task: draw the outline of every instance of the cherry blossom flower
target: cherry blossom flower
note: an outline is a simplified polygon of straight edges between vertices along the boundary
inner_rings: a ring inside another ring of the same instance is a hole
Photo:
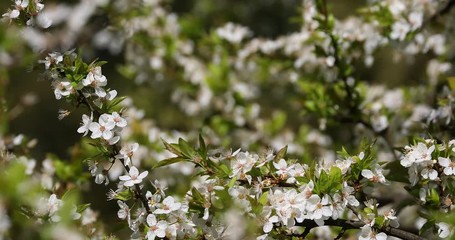
[[[109,114],[102,114],[99,118],[98,122],[94,122],[90,123],[89,128],[92,133],[91,136],[92,139],[96,139],[101,137],[106,140],[108,140],[115,136],[112,130],[113,130],[115,126],[115,123],[112,118]]]
[[[384,212],[384,216],[385,220],[389,220],[389,224],[391,227],[398,228],[399,226],[398,220],[394,213],[396,213],[394,209],[390,209],[390,210]]]
[[[50,68],[51,65],[55,65],[58,64],[63,61],[63,56],[62,54],[57,52],[52,52],[54,53],[49,53],[48,56],[45,57],[45,60],[40,60],[39,63],[44,63],[45,67],[46,70]]]
[[[218,36],[232,43],[240,43],[243,39],[249,35],[250,35],[250,31],[245,27],[231,23],[228,23],[222,27],[217,29],[216,32]]]
[[[131,219],[130,210],[130,209],[127,204],[126,204],[122,201],[118,200],[117,202],[120,209],[118,210],[117,215],[120,219],[125,220],[125,218],[130,226]]]
[[[247,179],[250,183],[251,179],[251,176],[245,174],[249,172],[257,161],[258,160],[258,156],[256,155],[252,155],[247,152],[240,152],[235,156],[235,160],[232,161],[231,165],[233,172],[230,176],[231,178],[236,177],[240,179]]]
[[[434,169],[433,168],[433,163],[430,161],[428,161],[428,162],[425,166],[421,172],[421,176],[425,179],[436,180],[438,177],[438,172]]]
[[[372,182],[377,183],[381,183],[385,184],[388,183],[383,174],[382,173],[382,168],[381,168],[378,166],[372,171],[368,169],[365,169],[361,171],[361,175],[365,178]]]
[[[161,195],[157,193],[153,194],[149,191],[147,191],[145,196],[146,196],[147,201],[150,208],[152,210],[156,209],[156,207],[161,200]]]
[[[435,149],[435,145],[431,145],[430,147],[426,147],[428,146],[420,141],[416,146],[411,147],[407,146],[407,154],[404,155],[400,162],[404,167],[409,167],[413,164],[416,163],[420,163],[424,161],[428,161],[431,160],[431,155]]]
[[[296,182],[297,181],[296,177],[303,177],[305,173],[305,168],[309,167],[308,166],[304,164],[304,166],[298,163],[291,166],[288,172],[289,176],[287,180],[286,179],[286,183],[291,183],[291,184]]]
[[[152,240],[156,238],[155,237],[163,238],[166,236],[166,232],[165,231],[168,226],[168,224],[167,222],[163,220],[157,221],[156,216],[152,214],[150,214],[147,216],[147,220],[146,220],[149,227],[149,231],[148,231],[146,236],[148,240]]]
[[[131,162],[131,158],[136,150],[139,148],[139,144],[138,143],[134,143],[132,144],[122,147],[122,148],[117,156],[116,154],[116,158],[125,160],[124,161],[124,165],[126,166],[130,166]]]
[[[327,218],[331,216],[332,216],[332,210],[331,206],[329,202],[329,196],[327,195],[323,195],[325,196],[321,199],[318,195],[314,194],[307,200],[306,205],[306,209],[307,209],[309,213],[319,226],[323,225],[323,221],[321,222],[320,220],[325,220],[322,218]]]
[[[359,236],[359,240],[385,240],[387,239],[387,235],[386,234],[382,232],[378,233],[369,225],[363,225],[365,226],[361,227],[361,235]]]
[[[333,196],[334,201],[339,201],[345,206],[349,205],[348,204],[352,206],[359,206],[360,203],[359,202],[352,193],[354,193],[354,188],[348,185],[347,182],[343,182],[342,193],[341,195],[337,193]]]
[[[20,14],[20,10],[21,11],[26,8],[29,4],[29,0],[15,0],[15,8],[16,9],[10,10],[6,13],[2,15],[2,17],[7,18],[8,18],[11,20],[18,18]]]
[[[286,160],[282,159],[280,159],[278,163],[273,162],[274,167],[277,169],[276,174],[284,177],[287,178],[287,174],[289,170],[293,168],[293,165],[289,166],[287,164]]]
[[[439,165],[440,165],[445,168],[444,169],[443,171],[445,175],[449,176],[451,175],[455,175],[455,162],[450,160],[451,159],[447,158],[439,157],[438,160]]]
[[[440,223],[436,223],[436,225],[438,228],[438,236],[441,238],[447,238],[453,234],[453,226],[452,226],[448,224],[443,222],[438,222]]]
[[[61,217],[57,215],[58,211],[61,207],[63,204],[62,200],[58,199],[56,195],[57,194],[51,194],[48,199],[42,198],[38,201],[36,214],[39,216],[49,216],[53,222],[59,222]]]
[[[277,216],[275,215],[271,216],[272,210],[272,208],[267,206],[263,208],[263,210],[259,219],[263,225],[263,232],[265,233],[269,233],[273,228],[273,224],[278,222],[279,220]]]
[[[100,97],[104,97],[106,96],[106,92],[102,87],[106,86],[107,84],[107,80],[105,76],[101,74],[101,67],[97,66],[98,67],[93,68],[88,74],[85,79],[82,80],[82,84],[85,86],[90,86],[94,88],[95,90],[95,94]]]
[[[82,119],[82,123],[80,127],[77,130],[78,133],[84,133],[83,137],[84,136],[86,136],[88,134],[90,125],[92,123],[93,117],[93,112],[90,117],[88,115],[84,114],[83,113]]]
[[[94,211],[89,207],[83,211],[81,221],[82,225],[88,225],[93,223],[96,222],[98,214],[98,213]]]
[[[376,208],[380,205],[373,200],[374,199],[370,199],[366,201],[364,201],[364,205],[368,208],[373,210],[378,209]]]
[[[408,33],[411,29],[411,27],[407,22],[403,21],[396,21],[392,26],[392,31],[390,34],[390,38],[393,39],[403,41],[406,37]]]
[[[18,18],[20,14],[20,11],[16,9],[12,9],[14,10],[7,10],[9,11],[3,14],[2,15],[3,18],[9,18],[11,20]]]
[[[171,196],[167,196],[160,205],[160,208],[157,209],[152,213],[157,214],[169,214],[170,212],[178,210],[181,206],[181,203],[175,202],[174,198]]]
[[[115,123],[116,126],[122,128],[126,127],[127,125],[127,121],[123,118],[116,112],[114,112],[110,115],[112,115],[112,118]]]
[[[52,82],[52,85],[54,89],[54,94],[56,99],[58,100],[62,98],[63,97],[69,96],[72,92],[73,91],[73,87],[71,84],[71,82],[65,79],[63,80],[56,80]]]
[[[350,157],[342,160],[336,160],[335,162],[335,166],[339,168],[342,172],[342,174],[346,174],[350,168],[350,167],[352,163],[352,158]]]
[[[313,195],[314,183],[311,179],[306,185],[301,185],[303,186],[299,187],[299,191],[304,194],[305,198],[308,199]]]
[[[137,168],[133,166],[134,167],[131,167],[129,171],[129,175],[124,175],[119,177],[119,178],[121,181],[125,181],[124,186],[130,187],[136,184],[137,184],[141,183],[144,178],[148,175],[148,171],[145,171],[140,174]]]

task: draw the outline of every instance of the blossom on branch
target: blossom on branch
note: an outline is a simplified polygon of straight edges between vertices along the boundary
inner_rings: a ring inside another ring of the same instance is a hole
[[[145,171],[140,174],[137,168],[133,166],[134,167],[131,167],[129,171],[129,175],[123,175],[118,178],[122,181],[125,181],[124,186],[130,187],[136,184],[140,184],[144,178],[148,175],[148,171]]]

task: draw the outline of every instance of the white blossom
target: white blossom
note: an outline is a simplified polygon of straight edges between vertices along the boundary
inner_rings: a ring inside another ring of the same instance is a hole
[[[94,88],[95,90],[95,94],[100,97],[104,97],[106,96],[106,92],[102,87],[106,86],[107,84],[107,80],[106,78],[103,74],[102,76],[101,67],[97,66],[90,71],[86,77],[82,80],[82,84],[85,86],[90,86]]]
[[[181,203],[177,202],[175,202],[174,198],[171,196],[167,196],[160,205],[153,213],[156,214],[169,214],[169,213],[180,209],[181,205]]]
[[[440,223],[436,223],[436,225],[438,228],[438,236],[441,238],[446,238],[450,237],[453,233],[453,226],[443,222],[438,222]]]
[[[140,174],[139,173],[138,169],[136,167],[132,166],[129,171],[129,175],[124,175],[119,177],[119,178],[121,181],[125,181],[124,186],[130,187],[136,184],[137,184],[141,183],[144,178],[148,175],[148,171],[145,171]]]
[[[112,130],[113,130],[115,126],[115,122],[113,120],[111,115],[107,114],[102,114],[99,118],[98,122],[94,122],[90,123],[89,128],[92,133],[91,136],[92,139],[96,139],[101,137],[106,140],[108,140],[115,136]]]
[[[131,164],[131,157],[133,156],[134,152],[138,150],[139,146],[139,144],[137,143],[132,143],[134,144],[127,145],[123,147],[122,148],[116,158],[125,160],[124,161],[124,165],[126,166],[130,166]]]
[[[62,98],[63,97],[69,96],[73,91],[73,87],[71,84],[71,82],[65,79],[61,80],[54,80],[52,83],[52,85],[54,89],[54,94],[56,99],[58,100]]]
[[[392,26],[392,31],[390,35],[390,38],[393,39],[403,41],[411,29],[411,27],[407,22],[403,21],[396,21]]]
[[[222,27],[217,29],[216,32],[218,36],[232,43],[239,43],[246,37],[250,34],[250,31],[245,27],[231,23],[228,23]]]
[[[149,227],[149,231],[148,231],[146,236],[148,240],[152,240],[156,238],[155,237],[163,238],[166,236],[166,232],[165,231],[168,226],[168,224],[167,222],[163,220],[157,221],[156,216],[152,214],[149,214],[147,217],[147,223]]]
[[[378,166],[376,166],[372,171],[368,169],[365,169],[361,171],[361,175],[365,178],[372,182],[377,183],[388,183],[384,176],[382,172],[382,168]]]
[[[80,127],[77,130],[78,133],[84,133],[83,137],[84,136],[86,136],[89,131],[90,123],[91,125],[93,118],[93,114],[91,114],[90,118],[88,115],[84,114],[83,113],[82,119],[82,123]]]
[[[400,162],[404,167],[409,167],[413,164],[416,163],[420,163],[424,161],[429,161],[432,159],[431,156],[435,148],[434,144],[429,147],[425,144],[421,142],[420,142],[416,145],[418,146],[407,147],[407,152],[402,158]]]
[[[387,240],[387,236],[386,234],[382,232],[378,233],[369,225],[363,225],[365,226],[361,227],[361,235],[359,236],[359,240]]]
[[[439,165],[440,165],[445,168],[444,169],[443,171],[445,175],[449,176],[451,175],[455,175],[455,162],[449,159],[450,158],[439,157],[438,160]]]
[[[123,118],[116,112],[114,112],[110,115],[112,115],[112,118],[115,123],[116,126],[122,128],[126,127],[127,125],[127,121]]]

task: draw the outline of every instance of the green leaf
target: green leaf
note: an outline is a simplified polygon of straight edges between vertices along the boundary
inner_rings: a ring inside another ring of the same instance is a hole
[[[158,163],[153,166],[154,169],[165,166],[173,164],[178,162],[187,161],[186,159],[179,157],[172,157],[174,158],[170,158],[159,161]]]
[[[438,192],[436,189],[432,188],[431,190],[430,188],[430,193],[427,199],[427,203],[433,206],[438,207],[439,207],[440,203],[440,200]]]
[[[119,200],[126,201],[132,198],[132,193],[128,189],[117,193],[115,197],[115,199]]]
[[[164,139],[161,139],[167,151],[171,152],[177,155],[178,156],[182,157],[182,152],[180,150],[179,146],[175,144],[171,144],[167,143]]]
[[[320,174],[319,178],[316,183],[315,186],[315,192],[319,194],[325,194],[330,185],[329,179],[327,174],[323,169]]]
[[[184,139],[180,138],[179,139],[178,141],[180,149],[183,155],[188,158],[191,159],[196,155],[196,152],[194,150]]]
[[[386,170],[390,170],[389,174],[387,175],[387,179],[391,181],[393,181],[405,183],[409,183],[409,181],[408,172],[406,168],[401,165],[399,161],[394,161],[387,163],[385,167],[383,168]]]
[[[267,204],[268,198],[268,193],[270,192],[265,192],[265,194],[264,192],[258,200],[259,203],[263,205],[263,206]]]
[[[447,77],[447,80],[450,88],[453,92],[455,89],[455,77]]]
[[[228,186],[226,187],[230,188],[234,186],[237,180],[237,177],[233,177],[235,178],[232,178],[228,184]]]
[[[225,164],[221,164],[218,168],[219,169],[222,171],[222,175],[218,177],[225,178],[223,177],[228,177],[231,173],[231,171]]]
[[[91,204],[89,203],[87,204],[82,204],[77,206],[77,211],[78,213],[82,213],[84,211],[88,208],[89,208]]]
[[[276,155],[275,157],[275,161],[279,161],[279,160],[284,158],[286,156],[287,152],[287,150],[288,146],[286,144],[286,146],[279,150]]]
[[[428,221],[423,225],[419,231],[419,235],[422,235],[429,231],[433,228],[435,224],[434,220],[430,220]]]
[[[107,61],[98,61],[94,63],[93,62],[93,66],[102,66],[108,63]]]
[[[198,151],[200,155],[204,160],[207,159],[207,147],[203,138],[201,134],[199,134],[199,149]]]
[[[340,168],[333,166],[330,170],[329,174],[330,184],[328,189],[326,189],[330,192],[334,192],[342,189],[342,172]]]
[[[193,187],[191,191],[192,193],[192,197],[195,202],[204,203],[205,201],[205,199],[203,195],[194,187]]]
[[[205,142],[201,134],[199,134],[199,147],[201,151],[205,152],[207,151]]]
[[[118,97],[120,98],[115,98],[114,100],[110,102],[109,107],[109,109],[111,109],[120,103],[127,98],[125,97]]]

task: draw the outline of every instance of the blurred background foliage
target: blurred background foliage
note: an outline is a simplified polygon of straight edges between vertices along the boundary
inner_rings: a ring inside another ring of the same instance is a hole
[[[5,100],[1,105],[11,113],[0,117],[3,133],[17,134],[21,133],[31,138],[35,138],[40,141],[30,154],[39,161],[50,152],[55,153],[60,159],[71,159],[72,146],[80,142],[81,136],[76,132],[82,111],[73,113],[62,121],[57,118],[57,110],[69,108],[64,102],[55,100],[50,84],[41,74],[41,70],[37,70],[36,59],[29,49],[23,49],[24,45],[10,40],[12,35],[17,34],[12,27],[0,26],[0,41],[10,41],[9,43],[0,42],[0,46],[8,48],[22,59],[5,69],[0,69],[0,98]],[[268,0],[254,1],[232,0],[172,0],[168,6],[169,10],[177,14],[184,34],[191,39],[198,40],[211,33],[213,29],[222,26],[228,22],[238,23],[251,29],[255,37],[273,38],[299,30],[300,0]],[[119,71],[125,62],[122,52],[116,55],[104,50],[96,49],[91,46],[91,32],[102,28],[112,20],[106,13],[100,12],[92,17],[87,28],[78,39],[75,46],[79,46],[87,62],[98,58],[109,62],[103,68],[103,73],[109,81],[110,88],[118,90],[120,96],[128,96],[132,98],[135,106],[145,111],[146,117],[154,120],[157,126],[184,131],[194,127],[194,122],[181,112],[179,108],[170,102],[174,82],[163,80],[137,84],[130,78]],[[425,81],[425,62],[432,56],[418,56],[410,62],[405,59],[393,61],[394,56],[392,50],[385,49],[376,55],[374,66],[368,69],[361,64],[354,66],[359,79],[366,82],[386,84],[389,88],[406,84],[413,85]],[[91,188],[100,194],[84,194],[84,201],[94,203],[94,208],[102,211],[101,217],[115,219],[117,206],[115,202],[106,203],[104,199],[106,191],[104,186],[92,184]],[[367,1],[346,0],[344,1],[329,1],[330,10],[339,18],[343,19],[356,14],[358,8],[365,5]],[[274,108],[286,108],[280,101],[274,101],[287,92],[277,93],[275,86],[270,86],[263,95],[272,97],[264,100]],[[300,129],[299,120],[289,115],[282,120],[292,129]],[[3,12],[13,3],[9,1],[0,1],[0,8]],[[50,6],[57,2],[65,2],[46,0],[46,5]],[[265,112],[264,115],[272,115],[272,112]],[[64,1],[70,4],[78,1]]]
[[[65,109],[65,104],[55,101],[50,87],[37,70],[31,71],[37,60],[32,55],[28,55],[27,61],[21,61],[1,73],[1,89],[0,94],[6,95],[6,105],[8,109],[15,109],[8,123],[10,133],[22,133],[33,138],[44,139],[35,150],[35,154],[39,158],[43,157],[47,152],[54,152],[63,157],[68,157],[68,148],[79,141],[80,137],[75,130],[79,123],[79,113],[72,114],[62,122],[57,119],[57,109]],[[260,1],[222,0],[213,1],[209,0],[178,0],[170,1],[170,11],[177,13],[184,32],[195,39],[209,33],[211,29],[221,26],[228,22],[238,23],[249,27],[255,36],[267,37],[272,38],[290,33],[298,29],[300,0],[287,0],[283,1],[269,0]],[[170,104],[169,93],[172,89],[171,83],[165,81],[155,82],[150,87],[138,86],[131,80],[118,73],[118,69],[124,62],[121,54],[113,55],[106,51],[94,49],[90,46],[90,38],[82,34],[76,45],[81,47],[82,52],[89,61],[98,58],[109,62],[104,66],[103,72],[107,77],[112,88],[119,90],[119,95],[130,96],[138,108],[145,110],[146,116],[157,121],[157,125],[183,130],[190,126],[186,120],[182,121],[181,115],[178,108]],[[357,73],[362,80],[375,83],[384,83],[392,87],[400,85],[404,82],[410,84],[424,81],[425,71],[423,65],[428,57],[419,55],[410,69],[405,61],[391,61],[392,55],[390,51],[385,50],[378,54],[374,66],[367,69],[362,66],[356,66]],[[349,0],[345,1],[329,1],[331,10],[340,20],[356,13],[357,9],[366,4],[366,1]],[[90,28],[100,28],[108,23],[108,17],[101,13],[92,18]],[[12,3],[3,0],[0,4],[0,9],[7,9]],[[32,107],[27,105],[28,98],[36,98],[37,102]],[[5,28],[1,30],[0,35],[8,34]],[[46,1],[46,5],[52,5],[54,1]],[[26,53],[25,49],[14,49],[14,51],[21,51]],[[78,1],[65,1],[70,4]],[[270,87],[269,91],[275,90]]]

